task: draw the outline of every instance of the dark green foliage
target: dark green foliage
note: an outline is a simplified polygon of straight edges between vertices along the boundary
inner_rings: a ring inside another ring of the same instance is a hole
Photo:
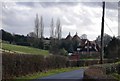
[[[54,54],[55,56],[55,54],[60,55],[67,56],[68,54],[66,50],[66,48],[65,50],[63,46],[64,44],[63,40],[51,39],[50,42],[50,50],[49,48],[50,53]]]
[[[3,30],[1,30],[2,34],[2,40],[7,41],[10,43],[17,44],[15,45],[29,46],[37,48],[44,49],[44,38],[43,40],[39,38],[30,37],[22,35],[14,34],[9,33]]]
[[[25,46],[30,46],[30,43],[26,42],[18,42],[15,44]]]
[[[119,55],[120,51],[120,40],[114,37],[113,37],[111,41],[110,41],[108,45],[105,49],[105,56],[106,58],[119,59],[120,57],[120,53]]]
[[[59,50],[59,46],[60,48],[59,44],[59,40],[53,38],[51,39],[50,40],[50,50],[49,48],[50,53],[55,54],[53,55],[58,54]]]
[[[23,35],[19,35],[15,34],[13,36],[14,40],[12,41],[16,43],[18,42],[22,42],[20,43],[24,42],[27,42],[27,37]]]
[[[63,49],[64,49],[68,52],[66,53],[73,53],[74,51],[73,47],[73,43],[72,40],[67,40],[64,39],[60,40],[60,41],[58,45],[58,49],[59,47],[60,51]],[[55,45],[57,45],[56,43]]]
[[[0,30],[2,34],[2,40],[9,41],[10,43],[13,42],[14,37],[9,33],[3,30]]]
[[[69,53],[73,53],[73,52],[75,48],[73,46],[72,40],[65,40],[64,42],[64,46],[63,46],[68,52]]]
[[[10,43],[11,43],[24,46],[30,46],[30,43],[28,41],[28,37],[27,37],[23,35],[12,34],[3,30],[1,30],[2,36],[2,40],[7,41]]]

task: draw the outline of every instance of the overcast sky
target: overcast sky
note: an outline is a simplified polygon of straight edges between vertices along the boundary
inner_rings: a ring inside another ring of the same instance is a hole
[[[54,19],[54,23],[56,26],[56,19],[59,18],[60,18],[62,27],[62,37],[66,37],[68,34],[70,32],[72,36],[77,32],[80,37],[83,34],[87,34],[88,39],[91,40],[95,40],[98,35],[100,35],[101,31],[101,27],[102,9],[102,3],[100,2],[56,2],[58,3],[54,2],[4,2],[2,5],[2,27],[3,29],[12,33],[27,35],[30,32],[34,31],[34,27],[35,27],[34,23],[36,15],[37,12],[39,16],[43,16],[44,24],[45,28],[44,33],[45,38],[50,36],[50,31],[49,33],[50,27],[50,23],[52,18]],[[118,34],[118,3],[116,2],[108,2],[106,3],[105,18],[105,33],[109,34],[109,35],[113,36],[113,33],[116,37]],[[111,28],[112,32],[110,30]]]

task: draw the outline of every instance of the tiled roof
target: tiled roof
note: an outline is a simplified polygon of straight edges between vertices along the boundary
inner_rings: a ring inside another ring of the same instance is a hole
[[[72,40],[81,41],[80,37],[77,35],[77,32],[76,35],[73,36]]]
[[[66,38],[66,40],[71,40],[72,38],[72,36],[70,34],[69,32],[69,34]]]

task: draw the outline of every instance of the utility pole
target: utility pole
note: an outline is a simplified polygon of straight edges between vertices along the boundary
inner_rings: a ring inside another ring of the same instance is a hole
[[[102,19],[102,23],[101,27],[102,25],[101,30],[101,46],[100,59],[100,64],[103,64],[104,54],[104,20],[105,8],[105,2],[103,2],[103,6]]]

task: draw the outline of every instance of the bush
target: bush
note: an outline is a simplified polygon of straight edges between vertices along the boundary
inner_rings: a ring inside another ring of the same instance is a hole
[[[45,57],[41,55],[37,55],[25,54],[15,54],[3,53],[2,58],[3,59],[2,64],[3,75],[2,78],[5,79],[10,79],[14,77],[22,76],[24,75],[33,73],[38,72],[42,72],[48,70],[57,68],[61,68],[66,67],[67,59],[66,57],[60,56],[49,56]]]
[[[63,48],[64,49],[60,49],[60,55],[68,56],[66,55],[68,55],[67,51]]]
[[[92,79],[92,81],[103,81],[103,79],[106,81],[117,81],[112,75],[108,75],[108,74],[115,73],[119,73],[120,69],[120,62],[115,62],[117,63],[111,63],[99,65],[101,64],[98,65],[96,65],[90,66],[86,71],[85,69],[84,76],[85,81],[89,81],[89,79]]]
[[[57,55],[55,56],[50,56],[46,57],[46,66],[47,64],[46,68],[53,69],[57,68],[61,68],[66,67],[66,64],[68,60],[67,58],[62,56]]]
[[[99,64],[99,61],[101,60],[97,59],[82,59],[78,60],[70,60],[68,61],[68,65],[72,67],[79,66],[88,66],[92,65]],[[105,63],[109,63],[113,61],[114,60],[109,60],[105,59],[104,62]]]
[[[116,63],[110,63],[104,64],[100,65],[102,64],[96,65],[93,66],[97,67],[101,67],[105,69],[106,70],[106,74],[115,73],[117,72],[118,73],[120,68],[119,67],[119,63],[118,62]]]
[[[118,72],[116,73],[119,73],[120,67],[120,62],[116,62],[118,63],[105,64],[102,65],[102,68],[103,66],[106,70],[106,74],[114,73]]]
[[[98,59],[100,54],[99,52],[93,52],[85,53],[87,52],[84,52],[80,53],[80,59],[88,58],[89,60],[89,58]]]
[[[16,45],[28,46],[30,46],[30,43],[26,42],[16,42]]]

